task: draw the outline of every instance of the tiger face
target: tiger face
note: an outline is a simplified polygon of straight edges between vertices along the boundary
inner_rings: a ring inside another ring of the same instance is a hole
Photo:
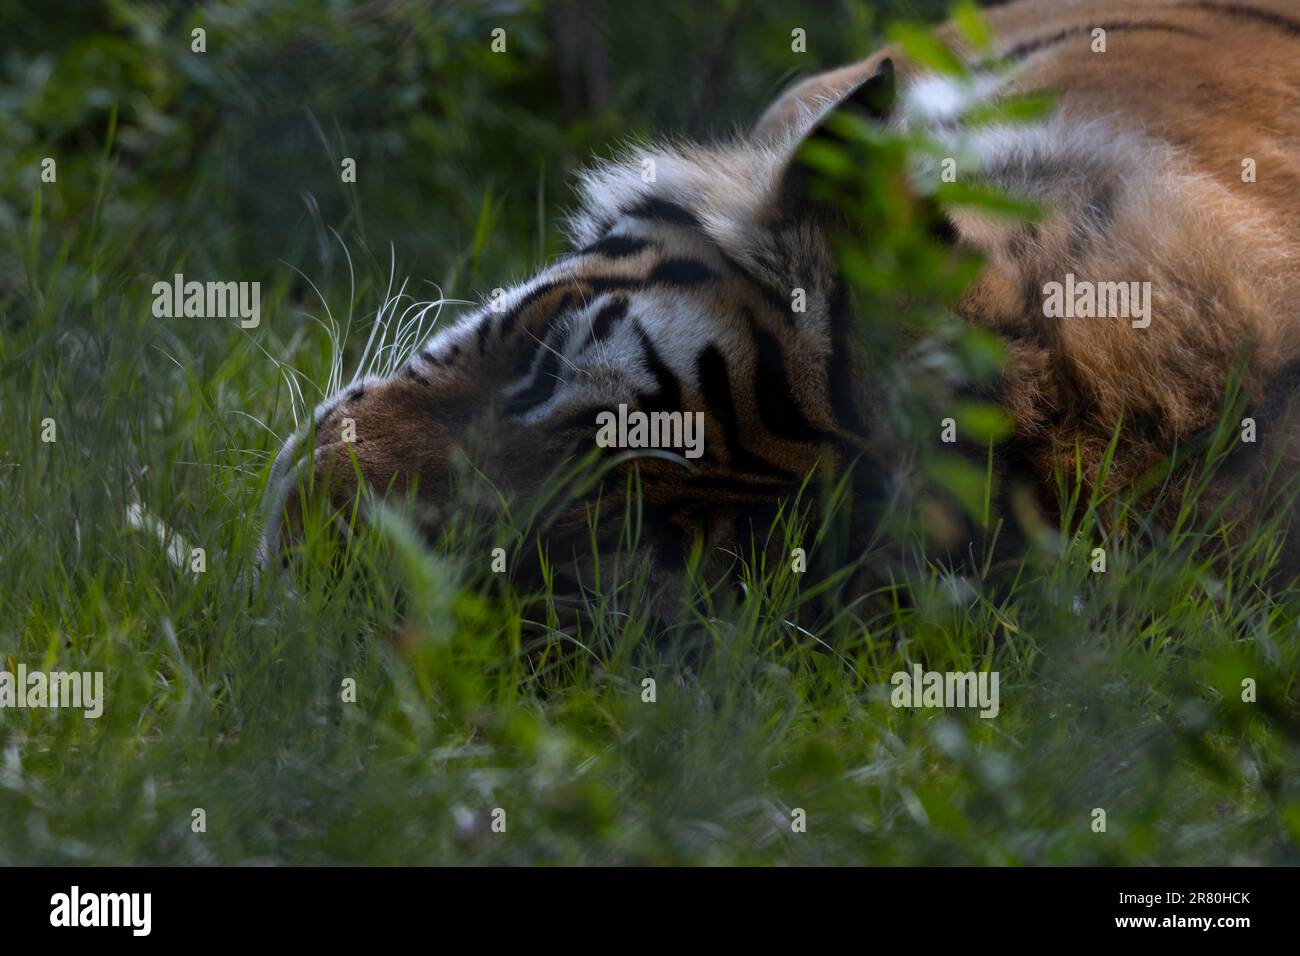
[[[535,498],[556,467],[590,453],[605,477],[548,524],[546,545],[557,558],[580,557],[595,542],[612,548],[621,531],[631,470],[642,515],[640,547],[665,574],[680,566],[698,541],[713,559],[726,562],[819,469],[837,472],[861,454],[870,437],[861,411],[866,377],[849,340],[850,299],[816,216],[791,202],[796,140],[774,146],[743,144],[714,150],[636,151],[582,175],[580,209],[567,223],[573,252],[433,337],[392,376],[354,383],[315,411],[310,485],[341,510],[362,490],[412,495],[424,531],[433,539],[453,504],[458,467],[486,479],[505,501]],[[302,450],[297,444],[283,450],[273,481],[266,551],[293,537],[301,473],[288,466]],[[893,77],[884,70],[862,89],[878,93]],[[279,517],[285,501],[290,520],[282,526]]]
[[[887,401],[849,319],[857,312],[827,239],[838,212],[810,199],[799,145],[823,134],[827,113],[850,109],[877,123],[923,124],[932,141],[946,146],[986,100],[1007,93],[1046,93],[1056,105],[1039,123],[986,127],[949,161],[957,177],[1030,198],[1043,212],[1036,221],[1012,223],[956,209],[943,224],[943,240],[979,253],[982,271],[953,307],[958,318],[1001,339],[1007,358],[991,391],[1010,422],[1010,435],[987,462],[1000,499],[1025,483],[1045,526],[1057,526],[1061,482],[1076,483],[1083,498],[1141,488],[1152,528],[1179,523],[1183,482],[1165,474],[1175,450],[1213,448],[1226,395],[1239,385],[1237,419],[1259,437],[1230,444],[1223,474],[1199,502],[1239,539],[1258,512],[1277,507],[1292,530],[1300,511],[1285,498],[1262,508],[1300,469],[1300,271],[1300,123],[1292,91],[1300,89],[1299,22],[1285,0],[1147,0],[1139,17],[1120,0],[1021,0],[986,11],[996,39],[990,49],[972,50],[952,26],[939,32],[977,76],[966,88],[891,49],[798,83],[767,110],[751,138],[722,147],[638,149],[581,177],[579,211],[568,224],[573,253],[427,343],[393,376],[346,388],[316,411],[312,482],[341,504],[361,488],[412,493],[425,505],[423,527],[434,536],[452,501],[459,463],[467,461],[508,499],[534,499],[552,469],[595,445],[610,467],[609,479],[548,524],[549,542],[560,555],[582,555],[620,523],[592,531],[591,519],[634,499],[645,513],[643,546],[656,567],[673,568],[697,545],[724,566],[813,475],[851,476],[855,495],[883,513],[911,476],[881,418]],[[703,439],[698,458],[681,448],[607,447],[597,440],[602,416],[625,412],[698,415]],[[299,437],[283,450],[271,475],[265,552],[292,536]],[[1051,308],[1048,293],[1080,284],[1084,289],[1144,289],[1141,315]],[[1300,574],[1300,534],[1291,533],[1279,566]],[[948,547],[967,551],[958,527]]]

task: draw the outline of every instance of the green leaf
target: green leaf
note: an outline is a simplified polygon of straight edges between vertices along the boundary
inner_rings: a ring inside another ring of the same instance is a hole
[[[971,518],[979,521],[984,511],[986,476],[984,469],[966,459],[954,454],[935,455],[925,462],[925,471],[938,486],[947,491],[956,499]]]
[[[996,443],[1003,441],[1010,436],[1013,430],[1013,419],[1001,406],[967,400],[958,404],[954,416],[961,436],[970,440],[981,444]]]
[[[977,52],[986,52],[991,48],[993,40],[993,32],[987,21],[975,3],[970,0],[963,0],[954,5],[951,15],[951,20],[959,36]]]
[[[1043,218],[1043,211],[1039,205],[1028,199],[1017,197],[991,187],[963,182],[943,183],[935,193],[945,205],[969,207],[985,211],[997,217],[1017,221],[1035,221]]]
[[[967,71],[961,59],[928,28],[909,24],[897,24],[889,30],[890,40],[902,49],[905,56],[916,63],[931,70],[945,75],[956,76],[964,75]]]
[[[973,106],[965,115],[965,123],[972,127],[979,127],[997,124],[1028,124],[1042,121],[1051,115],[1056,105],[1056,98],[1049,94],[1039,93],[1027,93],[1014,95]]]

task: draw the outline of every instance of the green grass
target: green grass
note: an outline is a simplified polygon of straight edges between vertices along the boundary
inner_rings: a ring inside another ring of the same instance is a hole
[[[313,520],[291,575],[253,576],[261,495],[278,441],[293,428],[292,399],[279,362],[323,384],[333,358],[320,301],[286,264],[244,258],[254,226],[235,222],[221,235],[193,195],[222,197],[241,169],[197,165],[187,188],[165,186],[97,118],[55,186],[29,182],[8,216],[0,343],[0,656],[33,669],[103,670],[107,707],[98,721],[58,710],[0,712],[0,863],[327,863],[1256,864],[1300,862],[1300,593],[1264,583],[1276,540],[1267,527],[1213,564],[1187,495],[1188,522],[1166,536],[1142,525],[1122,539],[1104,530],[1115,501],[1084,502],[1072,525],[1043,534],[1016,568],[950,575],[923,561],[900,566],[893,586],[849,607],[781,564],[749,563],[744,594],[718,588],[664,614],[646,605],[634,567],[601,584],[592,614],[576,619],[546,592],[521,591],[490,571],[490,548],[539,516],[534,501],[497,520],[456,524],[437,553],[415,542],[399,508],[383,513],[376,532],[344,546]],[[397,275],[435,276],[451,291],[494,285],[555,247],[541,230],[562,190],[531,166],[524,185],[499,193],[464,172],[464,219],[397,246]],[[412,235],[398,196],[386,207],[368,200],[335,219],[357,264],[355,289],[327,229],[305,221],[280,256],[312,277],[337,317],[354,301],[353,357],[387,288],[389,235]],[[203,278],[263,278],[262,327],[249,333],[217,320],[154,320],[149,285],[177,270]],[[911,666],[1000,672],[1000,715],[891,707],[889,676]],[[203,574],[176,567],[152,532],[132,528],[126,513],[138,502],[207,557]],[[789,520],[773,530],[778,541],[836,548],[833,522],[819,532]],[[1092,548],[1107,548],[1107,573],[1090,572]],[[807,832],[791,832],[793,809],[807,811]],[[41,442],[42,419],[55,419],[57,441]],[[1107,832],[1092,831],[1094,807],[1107,810]],[[1245,677],[1258,683],[1257,702],[1241,701]],[[206,833],[191,831],[193,809],[206,810]],[[493,809],[506,810],[506,832],[492,832]],[[319,143],[303,152],[332,169]],[[342,701],[347,678],[356,681],[356,703]],[[655,679],[655,702],[643,702],[644,679]],[[484,160],[498,171],[519,159]]]
[[[312,537],[297,576],[250,580],[260,495],[276,440],[248,414],[289,428],[286,394],[270,360],[233,328],[155,322],[115,237],[102,233],[47,271],[81,276],[80,284],[29,275],[32,315],[3,341],[4,466],[3,653],[33,668],[105,671],[108,708],[95,722],[64,711],[7,711],[1,724],[0,861],[11,862],[332,862],[1253,863],[1295,861],[1300,818],[1296,778],[1296,599],[1261,587],[1265,561],[1245,547],[1225,573],[1188,561],[1193,535],[1111,542],[1106,574],[1089,572],[1094,512],[1051,554],[1028,559],[1010,589],[918,571],[899,586],[909,599],[826,613],[813,640],[788,625],[808,596],[786,566],[750,570],[747,596],[691,604],[660,634],[634,585],[605,594],[590,622],[553,631],[560,615],[544,594],[517,593],[487,571],[489,547],[469,530],[450,554],[438,557],[406,539],[400,517],[347,551],[342,582],[326,573],[334,538]],[[915,660],[932,669],[999,670],[1002,692],[1000,716],[892,708],[887,680]],[[137,500],[208,555],[205,574],[175,568],[156,539],[124,520]],[[262,344],[322,380],[328,355],[313,341],[281,342],[271,331]],[[1240,702],[1240,679],[1257,680],[1259,703]],[[807,833],[790,832],[794,807],[808,811]],[[1108,810],[1106,834],[1089,829],[1094,807]],[[190,832],[194,807],[207,810],[207,833]],[[57,441],[40,443],[42,418],[56,420]],[[507,833],[492,833],[488,815],[506,809]],[[357,703],[341,701],[342,679],[356,680]],[[94,283],[121,291],[117,299],[90,298]],[[644,678],[656,680],[656,702],[641,701]],[[266,314],[289,312],[292,303],[272,297]]]

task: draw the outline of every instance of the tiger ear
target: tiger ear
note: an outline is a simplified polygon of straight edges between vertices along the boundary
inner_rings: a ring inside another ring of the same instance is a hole
[[[878,65],[876,71],[840,100],[831,112],[846,108],[862,112],[877,122],[886,122],[894,110],[897,97],[895,70],[892,58],[884,58]],[[825,124],[819,124],[819,128]]]
[[[827,122],[833,117],[846,114],[860,117],[876,123],[885,123],[894,111],[897,95],[894,65],[892,59],[884,58],[874,72],[845,94],[831,109],[826,112],[795,146],[782,176],[777,195],[779,211],[790,212],[809,204],[808,185],[814,170],[805,160],[805,148],[812,144],[825,144],[837,147],[845,146],[847,141],[834,122]]]

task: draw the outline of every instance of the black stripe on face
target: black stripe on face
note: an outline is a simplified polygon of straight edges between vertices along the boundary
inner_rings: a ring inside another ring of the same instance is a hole
[[[1238,3],[1220,2],[1213,0],[1192,0],[1179,5],[1189,9],[1193,9],[1250,20],[1279,29],[1295,37],[1300,38],[1300,20],[1269,10],[1260,9]]]
[[[604,341],[612,332],[615,326],[628,315],[628,303],[626,299],[620,298],[608,303],[600,309],[592,323],[588,336],[582,347],[582,351],[594,344]]]
[[[696,368],[706,406],[713,417],[717,420],[723,431],[730,467],[753,472],[787,482],[794,482],[796,475],[778,467],[744,448],[741,441],[739,417],[733,399],[732,389],[725,359],[717,346],[711,344],[699,352],[696,361]]]
[[[804,415],[797,404],[784,362],[784,352],[777,338],[758,323],[750,310],[744,308],[743,312],[755,349],[754,392],[759,415],[764,427],[777,436],[794,441],[808,443],[818,441],[823,437],[821,431],[813,426]]]
[[[739,445],[740,437],[739,417],[736,410],[732,394],[730,381],[725,359],[716,345],[711,344],[699,352],[696,361],[696,369],[705,403],[721,426],[730,453]]]
[[[655,393],[641,393],[638,397],[638,405],[642,411],[683,411],[680,383],[673,372],[662,359],[642,325],[638,322],[633,326],[640,341],[648,370],[654,379],[656,389]]]
[[[658,244],[646,239],[627,236],[607,236],[580,250],[580,255],[598,255],[612,259],[626,258],[637,254]]]
[[[647,283],[690,287],[717,279],[717,273],[699,260],[683,257],[664,259],[655,265],[647,277]]]
[[[1089,36],[1094,29],[1101,29],[1107,32],[1157,32],[1181,35],[1197,39],[1208,41],[1212,38],[1200,31],[1174,24],[1121,22],[1076,25],[1052,35],[1025,42],[1010,49],[1003,54],[1003,59],[1010,61],[1018,61],[1079,36]]]
[[[691,212],[679,204],[656,197],[650,197],[635,205],[624,210],[624,215],[634,218],[697,229],[703,228],[700,220]]]
[[[516,416],[521,415],[543,404],[551,398],[559,384],[559,353],[564,344],[558,340],[553,346],[542,345],[545,351],[527,388],[508,401],[503,413],[508,416]]]
[[[432,367],[437,368],[450,366],[454,365],[461,352],[461,343],[455,343],[441,354],[436,353],[432,347],[426,346],[419,354],[419,358]]]
[[[782,316],[788,324],[794,325],[796,319],[792,299],[788,300],[761,278],[754,275],[738,262],[725,254],[719,252],[726,266],[743,278],[750,286],[756,290],[771,309]],[[758,260],[761,265],[773,272],[778,271],[769,263]]]
[[[554,334],[560,322],[564,319],[573,300],[573,293],[565,292],[556,307],[550,311],[538,332],[532,336],[532,346],[520,350],[513,372],[514,377],[523,376],[533,364],[537,354]]]
[[[570,329],[560,327],[573,294],[566,292],[558,303],[558,307],[549,314],[538,335],[535,347],[523,350],[516,365],[516,374],[522,375],[532,363],[539,350],[543,353],[528,386],[508,402],[504,410],[504,415],[521,415],[543,404],[553,396],[560,382],[559,369],[562,352],[569,338]]]
[[[522,315],[541,298],[560,289],[574,284],[572,279],[549,281],[528,292],[525,297],[502,316],[498,328],[499,336],[503,338],[510,334]],[[565,292],[553,314],[558,314],[568,307],[572,297],[572,292]],[[480,328],[480,355],[483,354],[483,333]],[[483,323],[486,325],[490,324],[490,318],[484,316]]]
[[[609,292],[622,291],[640,288],[644,286],[644,281],[638,278],[606,276],[584,276],[579,280],[592,291],[593,296]]]

